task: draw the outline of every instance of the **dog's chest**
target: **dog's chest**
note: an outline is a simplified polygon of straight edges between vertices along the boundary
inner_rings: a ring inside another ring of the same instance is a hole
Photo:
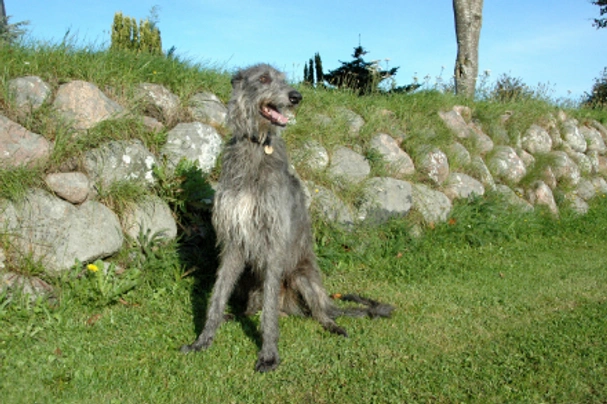
[[[286,178],[262,179],[250,178],[236,186],[232,184],[221,184],[216,197],[214,209],[214,222],[218,235],[223,234],[230,239],[240,239],[242,244],[251,244],[252,240],[266,239],[285,232],[283,227],[288,226],[291,201]]]

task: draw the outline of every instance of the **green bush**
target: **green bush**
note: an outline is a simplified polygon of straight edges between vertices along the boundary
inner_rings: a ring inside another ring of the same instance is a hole
[[[513,77],[507,74],[502,74],[496,82],[490,96],[493,99],[500,102],[514,102],[533,97],[533,90],[525,84],[521,78]]]
[[[603,108],[607,103],[607,68],[605,68],[602,73],[602,75],[600,78],[596,78],[590,94],[586,93],[585,99],[583,103],[585,106],[593,108]]]
[[[148,20],[141,20],[138,26],[135,19],[124,15],[120,12],[116,12],[114,18],[111,39],[111,50],[129,50],[139,52],[146,52],[154,54],[162,54],[162,46],[160,32],[155,23]]]

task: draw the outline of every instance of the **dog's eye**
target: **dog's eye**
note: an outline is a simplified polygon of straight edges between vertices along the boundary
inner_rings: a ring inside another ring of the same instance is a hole
[[[269,84],[271,82],[271,78],[267,75],[262,75],[259,79],[259,81],[263,84]]]

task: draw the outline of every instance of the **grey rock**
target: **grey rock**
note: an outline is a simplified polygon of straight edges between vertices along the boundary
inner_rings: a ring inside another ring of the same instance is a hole
[[[595,168],[592,161],[586,154],[573,151],[574,150],[568,149],[567,153],[575,163],[577,166],[581,175],[589,175],[594,173]]]
[[[533,186],[527,192],[527,198],[532,205],[540,205],[547,206],[550,212],[554,214],[554,215],[558,215],[558,208],[555,201],[552,191],[543,181],[538,181],[531,185]]]
[[[499,146],[495,148],[494,153],[489,159],[487,165],[494,178],[497,178],[507,182],[517,184],[525,175],[527,171],[523,162],[514,150],[514,149],[508,146]]]
[[[159,84],[147,83],[140,83],[135,92],[136,99],[142,106],[142,107],[147,114],[161,121],[168,122],[172,121],[178,115],[180,106],[180,99],[165,87]]]
[[[161,150],[161,154],[166,157],[170,166],[175,167],[182,158],[196,162],[201,170],[206,173],[210,172],[214,167],[221,150],[223,142],[221,137],[214,127],[198,122],[191,123],[181,123],[174,127],[168,134],[167,142]]]
[[[32,254],[32,258],[43,263],[47,271],[54,272],[65,270],[74,265],[76,261],[89,262],[115,254],[122,246],[123,238],[118,219],[114,213],[98,202],[88,201],[77,207],[42,190],[32,188],[23,200],[13,204],[12,208],[5,211],[0,216],[5,216],[8,210],[11,216],[0,220],[8,225],[10,246],[24,254]]]
[[[549,186],[552,190],[556,189],[556,188],[558,184],[556,177],[551,167],[547,166],[541,173],[541,177],[540,179]]]
[[[122,225],[125,234],[138,243],[141,241],[141,237],[145,237],[146,241],[152,241],[152,238],[163,240],[174,240],[177,235],[177,226],[175,220],[169,207],[163,200],[156,196],[150,196],[138,202],[132,207],[126,211],[122,218]]]
[[[464,120],[467,123],[471,121],[472,117],[472,112],[471,108],[467,106],[456,105],[454,106],[453,106],[452,110],[459,114]]]
[[[596,151],[588,151],[586,154],[591,166],[591,168],[590,172],[594,175],[598,173],[599,173],[599,160],[600,154]]]
[[[604,178],[598,177],[590,179],[582,178],[579,183],[576,189],[576,194],[581,198],[586,201],[591,199],[598,195],[607,195],[607,183]]]
[[[465,167],[471,164],[471,155],[469,151],[459,142],[455,142],[449,146],[447,150],[449,157],[449,161],[451,162],[451,166]]]
[[[352,111],[344,107],[336,108],[338,118],[344,120],[346,124],[348,129],[348,133],[352,136],[358,136],[362,127],[364,126],[365,122],[363,118],[359,115]]]
[[[606,144],[607,142],[607,128],[597,121],[595,120],[591,120],[590,123],[589,123],[591,127],[595,129],[600,133],[601,137]]]
[[[602,156],[598,156],[598,174],[602,175],[603,177],[607,178],[607,157]]]
[[[328,169],[329,175],[335,180],[344,180],[349,183],[358,183],[365,179],[370,173],[370,166],[366,159],[361,155],[345,147],[337,147],[333,152],[330,165]]]
[[[371,138],[370,147],[378,152],[382,157],[385,162],[387,162],[391,170],[393,170],[396,177],[408,176],[415,173],[415,166],[410,156],[400,148],[397,142],[391,136],[381,133]]]
[[[534,156],[523,149],[521,148],[515,151],[522,161],[526,168],[530,168],[534,166],[536,160]]]
[[[579,196],[575,194],[568,194],[570,195],[566,195],[566,200],[568,203],[569,207],[573,209],[577,213],[582,215],[587,213],[589,209],[589,205],[588,204],[584,199]]]
[[[582,126],[578,128],[580,133],[583,136],[587,144],[587,151],[595,151],[601,154],[605,154],[607,151],[607,147],[602,137],[600,132],[594,127]]]
[[[551,138],[552,142],[553,149],[560,148],[563,144],[563,140],[559,131],[558,127],[554,126],[549,129],[548,132]]]
[[[434,190],[427,186],[422,184],[412,184],[413,208],[423,216],[425,222],[429,224],[446,221],[452,208],[452,204],[450,199],[446,195],[439,191]]]
[[[329,155],[326,149],[316,140],[311,139],[305,141],[302,146],[303,147],[297,149],[292,152],[292,158],[295,163],[305,166],[315,171],[320,171],[325,169],[329,163]]]
[[[330,125],[333,123],[333,119],[330,117],[324,114],[315,114],[315,122],[321,126],[325,126],[325,127]]]
[[[351,211],[345,203],[340,199],[330,190],[321,186],[311,184],[310,191],[312,202],[311,207],[312,211],[316,212],[326,221],[346,226],[350,226],[355,222]]]
[[[116,181],[139,181],[150,184],[154,182],[153,172],[152,167],[158,163],[155,156],[146,148],[140,140],[131,140],[127,141],[111,141],[104,144],[100,147],[86,152],[83,161],[83,166],[92,182],[96,184],[100,183],[103,186],[107,186]]]
[[[485,189],[492,190],[495,188],[495,182],[490,172],[483,159],[479,156],[475,156],[471,158],[470,165],[474,173],[475,178],[479,180]]]
[[[84,202],[88,195],[90,188],[90,182],[88,178],[85,174],[78,172],[72,172],[70,173],[53,173],[46,176],[45,181],[48,186],[55,194],[71,203],[78,204]]]
[[[156,119],[152,117],[147,116],[143,116],[143,124],[147,131],[152,132],[160,132],[164,130],[164,126],[161,122]]]
[[[549,133],[543,128],[537,125],[533,124],[525,133],[522,138],[521,141],[523,149],[532,154],[545,154],[551,151],[552,147],[552,139]]]
[[[226,124],[227,108],[216,95],[208,92],[201,92],[193,95],[190,100],[188,109],[193,118],[195,119],[211,125],[218,125],[223,126]]]
[[[1,115],[0,116],[0,165],[18,166],[27,165],[32,165],[47,159],[50,154],[51,144],[44,137],[29,131],[20,125]]]
[[[60,86],[53,104],[54,108],[59,112],[62,117],[73,125],[74,129],[81,130],[86,130],[105,120],[117,118],[123,115],[125,111],[123,107],[109,98],[102,92],[94,84],[78,80],[76,80]]]
[[[477,180],[463,173],[451,173],[445,182],[443,188],[443,192],[450,200],[459,199],[465,199],[475,195],[480,196],[484,195],[485,190],[482,184]]]
[[[422,154],[418,166],[418,171],[424,175],[427,178],[437,185],[441,185],[448,177],[450,170],[448,159],[445,153],[440,150],[441,149],[434,148]]]
[[[595,177],[590,180],[592,183],[598,195],[607,195],[607,181],[603,178],[599,177]]]
[[[492,139],[487,135],[483,131],[481,127],[473,122],[468,125],[472,130],[472,138],[474,142],[476,148],[481,155],[485,155],[486,154],[494,149],[494,143]]]
[[[51,296],[53,292],[53,288],[50,284],[35,276],[27,276],[13,272],[0,273],[0,293],[7,292],[9,297],[16,291],[21,294],[28,296],[29,300],[33,302],[34,301],[41,297],[47,297]]]
[[[580,132],[576,121],[572,119],[567,119],[563,124],[563,139],[564,143],[572,149],[577,152],[583,153],[586,151],[587,147],[586,139],[584,137]]]
[[[454,132],[457,137],[463,139],[471,137],[473,133],[472,129],[468,125],[464,118],[462,116],[457,110],[454,109],[446,112],[440,110],[438,114],[447,127]]]
[[[367,199],[361,208],[360,217],[368,221],[375,223],[381,223],[391,218],[406,216],[413,204],[412,185],[408,182],[388,177],[375,177],[366,182],[366,187]]]
[[[22,109],[27,109],[36,110],[47,100],[51,93],[51,87],[38,76],[27,76],[13,79],[8,82],[8,86],[9,92],[17,108]]]
[[[562,181],[569,185],[576,186],[579,182],[581,177],[579,168],[571,158],[564,151],[553,151],[551,154],[553,161],[551,167],[555,177],[559,182]]]
[[[513,190],[507,186],[502,184],[497,184],[495,190],[504,200],[508,204],[522,210],[526,212],[533,211],[533,206]]]

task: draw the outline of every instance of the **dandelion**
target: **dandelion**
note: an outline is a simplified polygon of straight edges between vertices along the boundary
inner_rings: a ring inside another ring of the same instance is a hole
[[[88,264],[87,267],[88,270],[92,272],[97,272],[99,270],[98,266],[97,266],[94,264]]]

